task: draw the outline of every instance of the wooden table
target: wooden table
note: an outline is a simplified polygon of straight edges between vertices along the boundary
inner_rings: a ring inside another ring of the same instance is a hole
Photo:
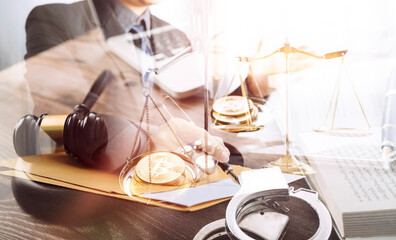
[[[0,175],[0,239],[192,239],[201,228],[212,221],[224,218],[228,201],[194,212],[181,212],[74,190],[46,185],[40,185],[50,191],[60,191],[64,199],[55,199],[47,195],[34,196],[34,192],[29,192],[20,185],[31,184],[26,180],[17,180],[11,177]],[[143,102],[139,73],[112,54],[108,52],[100,34],[94,31],[88,35],[65,43],[19,64],[4,70],[0,74],[1,121],[1,159],[16,157],[12,144],[12,133],[14,124],[25,114],[33,112],[37,115],[44,113],[53,114],[66,114],[72,112],[74,106],[82,101],[86,93],[97,76],[105,69],[111,69],[116,78],[99,99],[93,110],[97,112],[115,114],[133,121],[138,121]],[[196,96],[177,102],[198,124],[203,125],[203,97]],[[266,155],[261,161],[245,159],[245,165],[249,167],[260,167],[266,161],[277,159],[278,155]],[[155,99],[159,101],[165,94],[155,87]],[[296,188],[308,186],[303,179],[293,184]],[[159,124],[159,118],[153,118],[153,122]],[[333,230],[332,239],[338,239]],[[41,220],[33,216],[42,216]]]

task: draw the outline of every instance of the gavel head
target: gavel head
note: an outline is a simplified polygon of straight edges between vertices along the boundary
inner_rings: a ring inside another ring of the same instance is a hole
[[[101,116],[91,112],[86,115],[75,113],[68,115],[65,122],[63,134],[64,146],[65,151],[76,160],[89,167],[95,167],[102,168],[101,153],[106,146],[108,141],[108,134],[106,124],[104,118]]]
[[[14,130],[13,139],[14,147],[16,152],[19,156],[38,155],[64,151],[84,166],[110,172],[118,170],[126,163],[126,159],[131,153],[138,154],[142,151],[146,138],[145,134],[140,134],[135,144],[133,143],[137,130],[137,126],[125,119],[116,116],[108,115],[100,115],[92,112],[85,114],[77,112],[67,115],[42,115],[39,117],[32,115],[26,115],[17,123]]]
[[[38,155],[42,153],[41,152],[39,141],[40,126],[43,119],[46,115],[44,114],[39,117],[32,115],[27,115],[20,119],[16,125],[14,129],[13,138],[13,142],[14,148],[18,156]]]

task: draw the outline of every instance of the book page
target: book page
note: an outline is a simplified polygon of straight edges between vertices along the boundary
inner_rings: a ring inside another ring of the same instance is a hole
[[[336,194],[345,207],[345,211],[354,211],[395,208],[396,204],[396,165],[392,162],[389,169],[385,169],[381,155],[379,131],[375,130],[372,134],[360,137],[332,136],[313,132],[308,134],[301,135],[302,142],[304,151],[308,157],[311,164],[317,172],[329,186],[332,189],[337,192],[343,191],[343,194]]]
[[[393,164],[391,170],[385,170],[380,162],[370,162],[363,164],[357,160],[339,159],[321,159],[313,156],[310,160],[311,164],[317,172],[317,177],[326,184],[327,189],[321,191],[328,191],[328,194],[332,195],[335,201],[339,202],[340,209],[343,213],[348,212],[373,211],[378,210],[395,209],[396,205],[396,170]]]

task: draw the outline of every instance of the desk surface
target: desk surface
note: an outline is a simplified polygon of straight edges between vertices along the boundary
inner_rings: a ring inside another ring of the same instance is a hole
[[[64,214],[54,213],[55,218],[51,220],[38,219],[23,211],[15,198],[11,186],[12,178],[0,175],[0,213],[0,236],[4,239],[191,239],[205,225],[213,221],[224,218],[228,201],[216,205],[196,212],[181,212],[108,197],[66,189],[60,189],[70,196],[74,196],[79,204],[72,205],[68,202],[58,203],[64,207]],[[83,217],[75,218],[69,216],[84,210],[88,213]],[[306,186],[305,180],[300,180],[292,185],[297,188]],[[42,196],[42,200],[51,207],[51,199]],[[286,239],[297,239],[292,230]],[[338,239],[337,235],[333,232],[330,239]],[[34,207],[28,211],[34,211],[43,205]],[[74,218],[79,220],[71,222]],[[31,200],[33,205],[35,200]]]
[[[206,224],[224,217],[228,201],[194,212],[181,212],[103,196],[63,188],[41,185],[49,190],[60,191],[65,201],[53,200],[50,195],[34,196],[34,192],[21,191],[20,185],[29,184],[28,180],[22,180],[0,175],[0,238],[5,239],[166,239],[191,239]],[[136,114],[142,105],[141,89],[136,77],[138,73],[121,61],[106,54],[102,45],[89,44],[86,38],[68,42],[5,70],[0,73],[1,109],[2,115],[1,126],[2,130],[1,159],[16,157],[12,145],[12,135],[13,127],[20,117],[32,111],[36,114],[48,113],[53,114],[63,114],[71,112],[74,106],[80,102],[94,80],[104,68],[111,68],[116,74],[116,80],[110,89],[106,91],[95,106],[94,111],[116,113],[135,121],[139,118]],[[203,123],[203,102],[201,97],[194,97],[178,102],[195,122]],[[261,167],[265,162],[277,159],[277,155],[262,155],[259,160],[245,157],[245,165],[249,167]],[[53,209],[62,209],[61,213],[53,212],[49,220],[37,219],[27,212],[31,211],[40,216]],[[303,179],[293,184],[296,188],[308,186]],[[119,69],[126,75],[126,80],[121,80]],[[90,53],[76,51],[78,45]],[[162,93],[156,88],[157,99],[160,99]],[[337,239],[334,230],[330,239]],[[86,36],[90,40],[98,35]],[[135,94],[124,90],[131,88]],[[295,239],[294,237],[289,235],[290,239]]]

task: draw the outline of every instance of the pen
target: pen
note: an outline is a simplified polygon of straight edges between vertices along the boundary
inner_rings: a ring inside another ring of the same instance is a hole
[[[394,70],[391,72],[388,91],[386,95],[386,100],[383,118],[382,131],[382,142],[381,146],[382,152],[382,156],[384,163],[385,168],[389,169],[390,153],[395,150],[396,126],[396,111],[392,109],[396,108],[396,69],[392,69]]]
[[[239,179],[237,175],[234,173],[232,168],[228,163],[218,162],[218,164],[223,171],[232,178],[234,182],[236,182],[239,186],[240,184]]]

